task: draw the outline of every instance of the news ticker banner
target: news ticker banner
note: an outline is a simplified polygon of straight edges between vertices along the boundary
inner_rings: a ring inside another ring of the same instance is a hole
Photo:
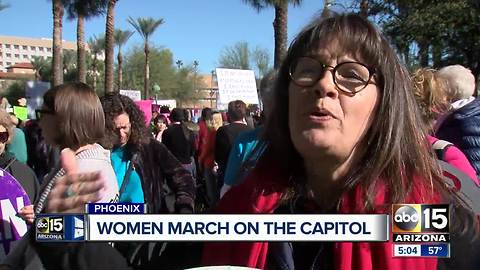
[[[361,215],[357,214],[345,215],[273,215],[269,214],[241,215],[226,214],[222,215],[213,214],[191,215],[163,215],[145,214],[145,207],[140,204],[91,204],[86,207],[87,215],[62,215],[54,214],[38,216],[35,223],[37,240],[42,241],[387,241],[390,234],[388,215]]]
[[[87,215],[88,241],[387,241],[389,236],[388,215],[383,215],[248,215],[213,215],[209,214],[201,215],[140,215],[136,214],[127,216],[115,215]]]
[[[400,257],[411,256],[449,257],[450,253],[450,237],[449,228],[450,224],[449,205],[441,204],[393,204],[391,215],[363,215],[359,214],[341,215],[274,215],[270,214],[238,215],[229,214],[221,215],[204,214],[200,215],[161,215],[145,214],[146,210],[143,204],[88,204],[85,215],[54,215],[40,216],[35,222],[38,241],[339,241],[387,241],[392,234],[393,250],[391,255]]]

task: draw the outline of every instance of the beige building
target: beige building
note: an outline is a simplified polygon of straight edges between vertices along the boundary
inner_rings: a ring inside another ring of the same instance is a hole
[[[202,109],[206,107],[217,109],[218,83],[217,85],[216,77],[212,75],[208,74],[209,75],[203,75],[199,74],[196,81],[197,83],[194,96],[193,96],[192,100],[186,101],[180,104],[183,108]]]
[[[6,72],[8,67],[20,63],[29,63],[33,58],[33,56],[39,56],[45,59],[48,57],[52,57],[52,51],[53,43],[52,39],[46,38],[29,38],[25,37],[3,36],[0,35],[0,71]],[[63,41],[63,49],[72,50],[76,50],[77,48],[76,42]]]
[[[17,63],[7,67],[7,71],[8,73],[25,74],[35,74],[35,71],[32,64],[30,62],[27,62],[23,63]]]

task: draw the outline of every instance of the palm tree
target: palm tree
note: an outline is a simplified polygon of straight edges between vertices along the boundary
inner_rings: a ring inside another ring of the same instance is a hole
[[[193,84],[193,90],[197,90],[196,87],[196,83],[197,75],[198,71],[199,61],[195,60],[194,59],[193,64],[194,77]]]
[[[108,0],[105,37],[105,93],[114,92],[114,59],[113,61],[114,53],[114,9],[116,4],[118,0]]]
[[[145,65],[144,84],[144,94],[146,99],[150,98],[149,97],[149,38],[160,25],[164,23],[164,19],[155,19],[150,17],[146,18],[138,18],[135,21],[132,17],[128,17],[128,21],[143,38],[144,40]]]
[[[53,22],[53,59],[52,63],[53,75],[53,86],[59,85],[63,83],[62,58],[62,21],[64,10],[63,3],[62,5],[62,0],[52,0]]]
[[[3,4],[1,0],[0,1],[0,11],[9,7],[11,5],[7,4]]]
[[[326,17],[330,16],[330,9],[334,1],[335,0],[324,0],[324,6],[321,17]]]
[[[368,8],[369,10],[368,3],[369,5],[368,0],[361,0],[360,3],[360,16],[365,17],[363,18],[367,18],[368,16]]]
[[[246,3],[254,7],[258,12],[268,7],[274,7],[275,11],[275,18],[273,23],[274,31],[275,46],[274,61],[274,68],[276,69],[280,67],[280,65],[286,54],[287,46],[287,33],[288,11],[288,5],[292,4],[296,6],[301,4],[302,0],[242,0]]]
[[[105,37],[103,36],[99,37],[93,36],[93,37],[89,39],[88,44],[90,49],[90,53],[93,55],[92,68],[91,72],[93,79],[93,83],[92,88],[93,86],[94,91],[96,91],[97,82],[98,70],[98,55],[102,54],[103,51],[104,53],[105,47]]]
[[[123,76],[122,63],[123,65],[122,47],[128,40],[133,34],[134,32],[128,30],[122,31],[124,30],[117,29],[114,34],[115,40],[115,42],[118,47],[118,53],[117,57],[118,63],[118,89],[122,89]]]
[[[33,56],[31,61],[30,61],[35,71],[35,81],[39,81],[43,79],[42,78],[40,72],[47,67],[48,63],[48,61],[41,56]]]
[[[77,75],[77,80],[81,82],[86,83],[86,63],[85,24],[85,20],[98,15],[104,14],[107,2],[106,0],[63,0],[64,4],[68,13],[68,19],[72,20],[77,19],[77,66],[78,70]]]
[[[176,64],[178,69],[180,69],[183,65],[183,61],[182,60],[178,60],[174,63]]]

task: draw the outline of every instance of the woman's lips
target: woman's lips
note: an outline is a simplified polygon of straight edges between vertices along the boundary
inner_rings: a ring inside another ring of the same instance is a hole
[[[332,120],[335,118],[330,111],[323,109],[317,109],[309,114],[308,117],[310,121],[318,123],[324,123],[328,121]]]
[[[310,114],[309,116],[309,120],[313,122],[319,123],[323,123],[335,119],[330,115],[320,115]]]

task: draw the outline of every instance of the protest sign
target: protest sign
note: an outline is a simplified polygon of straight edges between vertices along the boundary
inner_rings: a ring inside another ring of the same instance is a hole
[[[12,242],[21,238],[27,231],[27,225],[25,221],[17,215],[18,211],[25,206],[31,204],[25,191],[15,178],[6,171],[0,168],[0,213],[2,218],[0,228],[1,233],[0,240],[2,244],[0,247],[0,259],[3,259],[10,250]]]
[[[160,100],[158,99],[153,101],[153,105],[157,108],[159,108],[163,106],[165,106],[169,107],[170,110],[177,107],[176,100],[172,99]]]
[[[13,112],[18,119],[22,120],[26,120],[28,117],[28,111],[27,107],[15,106],[13,106]]]
[[[147,126],[149,125],[152,117],[152,100],[142,100],[138,101],[134,101],[137,105],[143,112],[144,113]]]
[[[119,90],[120,94],[123,95],[130,97],[133,101],[140,101],[141,99],[141,91],[137,90]]]
[[[219,93],[219,104],[227,104],[231,101],[237,100],[241,100],[248,104],[259,104],[259,101],[257,92],[256,81],[254,73],[252,70],[247,70],[229,69],[217,68],[216,71]]]

